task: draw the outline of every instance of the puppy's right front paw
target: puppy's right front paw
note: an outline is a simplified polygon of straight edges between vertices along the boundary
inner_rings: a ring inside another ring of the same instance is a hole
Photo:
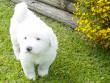
[[[36,78],[36,76],[34,75],[27,75],[29,76],[25,76],[30,80],[33,80],[33,82]]]
[[[46,69],[42,70],[38,69],[38,75],[41,77],[48,75],[48,69]]]

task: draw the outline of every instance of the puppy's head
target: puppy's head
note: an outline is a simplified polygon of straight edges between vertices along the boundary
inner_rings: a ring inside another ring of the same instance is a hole
[[[27,33],[29,34],[22,36],[24,35],[21,36],[20,43],[20,51],[22,51],[24,53],[35,54],[39,54],[46,51],[47,50],[48,50],[50,46],[50,42],[49,38],[46,34],[40,33]]]

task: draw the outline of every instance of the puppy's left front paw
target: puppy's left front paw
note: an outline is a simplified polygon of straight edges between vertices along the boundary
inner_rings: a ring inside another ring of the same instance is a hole
[[[33,80],[33,82],[36,78],[36,76],[34,75],[27,75],[29,76],[25,76],[30,80]]]
[[[42,77],[48,75],[48,69],[42,69],[38,68],[38,75]]]

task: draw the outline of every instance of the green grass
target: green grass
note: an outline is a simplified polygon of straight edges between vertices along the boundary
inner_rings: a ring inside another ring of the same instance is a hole
[[[99,48],[93,46],[87,42],[81,39],[81,35],[80,37],[77,32],[69,30],[69,26],[65,26],[61,23],[59,23],[51,19],[40,15],[41,19],[43,19],[48,25],[52,27],[58,38],[59,44],[58,54],[56,59],[54,63],[52,64],[50,68],[49,75],[45,77],[41,78],[36,77],[36,81],[35,82],[27,80],[26,77],[25,77],[21,67],[20,62],[16,61],[11,45],[11,43],[9,33],[9,27],[10,17],[12,16],[13,12],[13,7],[9,2],[9,0],[0,0],[0,83],[110,83],[110,53]]]

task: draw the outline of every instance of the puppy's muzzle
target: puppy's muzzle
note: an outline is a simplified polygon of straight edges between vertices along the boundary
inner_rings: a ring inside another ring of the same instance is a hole
[[[25,49],[29,52],[32,51],[32,47],[28,47]]]

